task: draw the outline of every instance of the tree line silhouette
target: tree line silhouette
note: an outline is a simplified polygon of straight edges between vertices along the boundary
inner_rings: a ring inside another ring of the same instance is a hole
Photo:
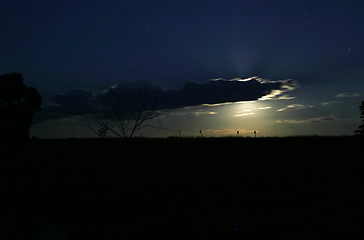
[[[0,75],[0,128],[0,132],[2,139],[9,140],[25,140],[29,138],[29,130],[32,123],[32,118],[35,111],[41,108],[41,96],[35,88],[24,85],[22,75],[19,73],[7,73],[9,74]]]
[[[360,114],[361,124],[357,130],[354,132],[358,135],[364,136],[364,101],[362,101],[361,105],[359,107]]]

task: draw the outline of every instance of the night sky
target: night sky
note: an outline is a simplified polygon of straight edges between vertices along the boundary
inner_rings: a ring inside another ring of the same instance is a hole
[[[174,90],[181,94],[189,81],[196,84],[191,86],[203,89],[216,85],[240,84],[242,98],[224,87],[214,92],[217,102],[213,98],[185,101],[194,107],[172,104],[161,119],[165,127],[176,132],[147,129],[140,132],[139,136],[170,136],[179,131],[185,136],[198,136],[201,129],[205,136],[235,136],[238,129],[241,136],[252,136],[256,130],[258,136],[316,135],[351,135],[359,125],[359,106],[364,97],[364,2],[360,0],[274,0],[221,0],[141,1],[137,0],[127,1],[76,0],[72,1],[42,0],[33,1],[6,0],[0,2],[0,73],[21,72],[27,85],[35,87],[43,97],[43,109],[35,117],[31,135],[39,137],[88,137],[94,135],[85,127],[84,120],[87,116],[84,112],[75,110],[65,114],[70,97],[77,95],[90,98],[100,95],[106,89],[141,79],[150,81],[167,94]],[[257,86],[271,90],[270,94],[257,91]],[[221,98],[228,103],[222,105]],[[184,97],[188,95],[175,94]],[[46,113],[52,109],[52,114]]]

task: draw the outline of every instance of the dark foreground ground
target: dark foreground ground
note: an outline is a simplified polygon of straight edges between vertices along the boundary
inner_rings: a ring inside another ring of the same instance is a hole
[[[334,239],[364,239],[364,145],[362,139],[346,137],[337,138],[319,137],[301,138],[248,138],[186,139],[182,138],[168,139],[136,139],[132,141],[110,140],[33,140],[15,147],[2,145],[1,152],[2,199],[1,216],[7,237],[2,239],[16,238],[31,239]]]

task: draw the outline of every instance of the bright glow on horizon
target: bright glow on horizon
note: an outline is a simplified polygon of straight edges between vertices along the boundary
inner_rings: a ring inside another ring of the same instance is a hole
[[[256,113],[250,112],[246,113],[238,113],[232,116],[236,117],[245,116],[251,115],[254,115]]]

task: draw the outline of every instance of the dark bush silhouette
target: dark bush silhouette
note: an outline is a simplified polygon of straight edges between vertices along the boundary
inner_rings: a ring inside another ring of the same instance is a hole
[[[35,110],[40,109],[41,103],[41,96],[35,88],[25,86],[23,82],[23,76],[19,73],[11,73],[9,74],[0,75],[0,135],[1,139],[10,140],[23,140],[29,138],[29,129],[32,122],[32,118]]]
[[[359,108],[360,112],[360,118],[362,122],[358,129],[358,130],[355,131],[355,133],[359,135],[364,136],[364,102],[363,100]]]

